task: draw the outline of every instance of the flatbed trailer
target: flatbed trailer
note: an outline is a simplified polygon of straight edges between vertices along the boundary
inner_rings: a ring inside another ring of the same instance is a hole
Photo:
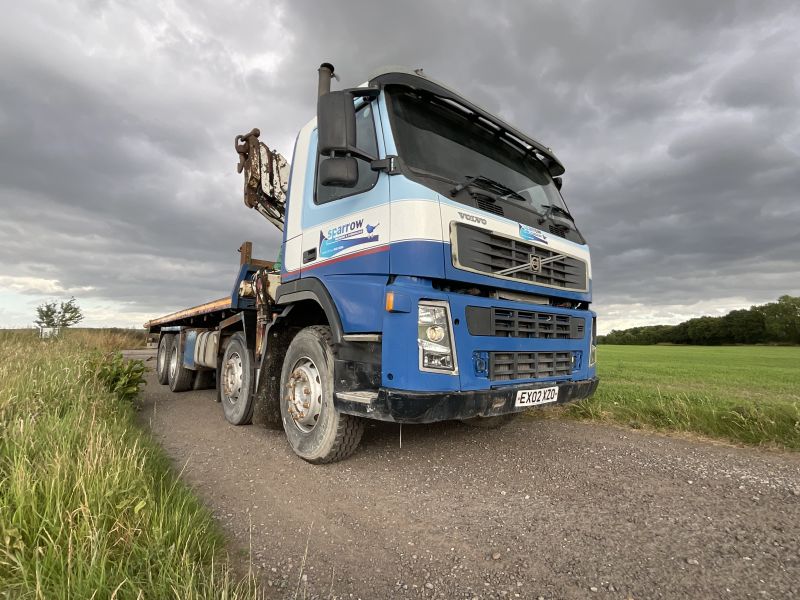
[[[598,386],[590,252],[560,192],[564,168],[551,149],[417,70],[391,70],[378,74],[358,88],[330,91],[333,66],[325,63],[319,67],[317,116],[298,132],[292,165],[260,141],[258,128],[235,138],[246,203],[282,231],[280,264],[252,258],[252,243],[242,244],[239,269],[229,296],[150,320],[145,326],[158,341],[157,379],[174,391],[215,386],[226,420],[235,425],[255,423],[284,430],[294,453],[312,463],[342,460],[357,448],[366,418],[410,424],[456,419],[481,427],[498,427],[527,409],[589,397]]]

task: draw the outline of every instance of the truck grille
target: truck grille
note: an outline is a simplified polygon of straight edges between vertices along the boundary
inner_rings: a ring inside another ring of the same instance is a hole
[[[538,311],[468,306],[466,310],[467,324],[470,334],[474,336],[486,336],[520,338],[557,339],[583,339],[585,329],[585,319],[571,316]]]
[[[531,379],[548,377],[567,376],[571,375],[573,370],[573,356],[571,352],[490,352],[490,359],[489,376],[492,381],[504,381],[520,379]]]
[[[587,291],[587,266],[583,260],[534,244],[461,223],[452,223],[451,228],[452,248],[453,254],[452,259],[455,267],[529,283],[577,291]],[[538,272],[534,272],[531,267],[531,257],[536,257],[542,261],[552,260],[543,264]],[[521,269],[513,272],[503,273],[514,268]]]

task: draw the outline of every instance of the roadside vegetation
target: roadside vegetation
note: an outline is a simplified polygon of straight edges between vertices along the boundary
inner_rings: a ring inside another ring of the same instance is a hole
[[[41,340],[24,332],[0,332],[0,598],[254,598],[260,595],[251,577],[235,583],[226,561],[223,541],[209,513],[180,481],[157,446],[135,425],[133,402],[140,388],[144,366],[140,361],[123,361],[120,355],[107,352],[127,343],[125,336],[82,333],[78,330],[53,340]]]
[[[800,347],[738,346],[734,347],[640,346],[621,346],[603,345],[598,348],[598,367],[601,383],[593,398],[568,406],[565,413],[573,417],[616,422],[634,427],[650,427],[662,430],[691,432],[744,444],[771,446],[800,450]]]
[[[147,335],[143,329],[110,328],[81,328],[71,327],[62,329],[58,334],[58,338],[76,342],[86,347],[106,352],[111,352],[123,349],[145,348]],[[0,329],[0,337],[14,336],[20,340],[35,340],[39,338],[39,329],[31,327],[32,328],[6,329]]]

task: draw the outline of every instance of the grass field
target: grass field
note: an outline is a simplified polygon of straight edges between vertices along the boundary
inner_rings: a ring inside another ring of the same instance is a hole
[[[210,514],[181,482],[156,444],[135,425],[133,403],[143,366],[125,362],[96,349],[108,350],[128,340],[117,336],[82,334],[68,335],[58,340],[42,341],[23,333],[0,332],[0,598],[160,598],[254,598],[260,594],[250,578],[233,584],[224,553],[224,543]]]
[[[732,347],[664,346],[624,346],[602,345],[598,349],[598,367],[601,383],[594,397],[571,406],[565,411],[569,416],[617,422],[635,427],[647,426],[658,429],[691,432],[741,443],[800,449],[800,348],[748,346]]]

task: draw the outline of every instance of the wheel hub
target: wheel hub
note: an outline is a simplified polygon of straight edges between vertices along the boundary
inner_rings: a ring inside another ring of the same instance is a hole
[[[322,386],[319,371],[314,363],[308,358],[303,358],[296,363],[286,385],[286,394],[287,410],[293,421],[300,431],[307,433],[313,430],[317,423],[322,409]]]
[[[225,398],[231,403],[235,403],[238,401],[242,385],[242,375],[243,373],[241,356],[236,352],[232,352],[229,356],[223,367],[222,378],[222,387]]]

